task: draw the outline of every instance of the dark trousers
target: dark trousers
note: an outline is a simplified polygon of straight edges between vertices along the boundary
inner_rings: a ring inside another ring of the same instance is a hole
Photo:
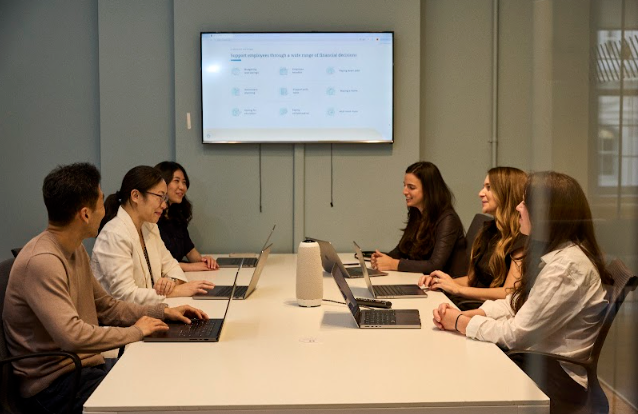
[[[24,405],[29,413],[55,414],[67,412],[66,411],[74,379],[74,373],[69,373],[58,378],[45,389],[34,396],[23,400]],[[71,413],[81,414],[83,410],[83,405],[107,374],[110,369],[114,364],[116,360],[107,360],[106,364],[95,366],[82,368],[79,388],[74,400]]]
[[[586,404],[587,400],[587,390],[571,378],[564,370],[558,361],[532,354],[517,354],[510,357],[537,385],[550,399],[550,410],[551,414],[558,414],[571,413]]]

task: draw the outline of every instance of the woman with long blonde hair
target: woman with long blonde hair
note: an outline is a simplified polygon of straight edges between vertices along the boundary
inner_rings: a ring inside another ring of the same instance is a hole
[[[497,167],[489,170],[479,195],[482,203],[482,213],[494,215],[494,220],[487,221],[478,234],[472,246],[469,270],[467,276],[454,279],[444,272],[436,271],[422,277],[418,283],[434,289],[439,289],[451,294],[454,300],[465,298],[480,300],[504,298],[513,287],[515,282],[520,276],[520,261],[526,238],[520,231],[519,217],[515,207],[523,198],[523,193],[527,175],[522,170],[511,167]]]
[[[445,302],[433,310],[433,323],[441,330],[454,330],[468,337],[497,344],[504,349],[530,350],[561,355],[577,359],[585,359],[590,355],[600,328],[601,317],[608,304],[605,285],[613,285],[613,280],[605,269],[603,255],[596,240],[591,211],[583,190],[575,179],[564,174],[550,171],[532,174],[528,179],[523,199],[517,208],[520,216],[521,232],[530,236],[525,248],[521,278],[515,285],[513,292],[504,299],[486,301],[479,309],[460,312]],[[586,402],[587,375],[583,367],[554,360],[529,365],[525,358],[512,358],[536,383],[543,392],[550,397],[550,409],[551,413],[570,412]]]

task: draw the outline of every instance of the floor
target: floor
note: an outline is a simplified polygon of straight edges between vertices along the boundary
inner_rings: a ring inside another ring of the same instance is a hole
[[[604,391],[608,399],[610,408],[609,414],[638,414],[638,410],[636,410],[619,397],[610,389],[604,385],[602,385]]]

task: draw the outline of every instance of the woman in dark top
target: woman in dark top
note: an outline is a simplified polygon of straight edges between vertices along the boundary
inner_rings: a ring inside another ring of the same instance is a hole
[[[455,276],[465,275],[467,271],[467,263],[465,257],[465,240],[463,226],[453,207],[453,196],[436,166],[429,162],[418,162],[409,166],[405,173],[403,191],[408,209],[408,222],[398,246],[386,255],[378,250],[372,255],[371,261],[372,267],[381,270],[395,270],[409,272],[430,273],[439,269]]]
[[[200,255],[189,236],[188,225],[192,217],[192,204],[185,196],[190,184],[188,176],[184,168],[176,162],[164,161],[155,166],[161,173],[167,183],[168,207],[158,222],[161,237],[173,257],[178,260],[183,271],[199,271],[214,270],[219,267],[212,257]],[[182,261],[185,256],[189,262]]]
[[[473,243],[468,275],[454,279],[440,270],[420,278],[419,284],[435,289],[440,289],[456,297],[480,300],[492,300],[505,298],[520,277],[520,262],[527,238],[520,231],[519,216],[515,208],[523,199],[527,175],[519,169],[508,167],[497,167],[489,170],[479,195],[482,203],[482,213],[494,215],[494,219],[486,222]]]

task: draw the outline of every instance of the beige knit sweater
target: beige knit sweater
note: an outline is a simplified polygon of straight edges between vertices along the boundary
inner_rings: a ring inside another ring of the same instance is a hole
[[[86,250],[82,244],[73,252],[65,252],[52,233],[45,231],[26,244],[15,261],[10,274],[4,306],[3,322],[10,355],[14,356],[34,352],[62,350],[77,352],[84,366],[92,366],[105,363],[100,353],[142,339],[142,330],[132,326],[140,317],[146,315],[163,319],[165,304],[144,306],[118,301],[108,295],[92,275]],[[14,370],[21,380],[20,391],[23,397],[33,396],[47,387],[58,377],[72,370],[72,360],[53,357],[27,359],[14,363]]]

